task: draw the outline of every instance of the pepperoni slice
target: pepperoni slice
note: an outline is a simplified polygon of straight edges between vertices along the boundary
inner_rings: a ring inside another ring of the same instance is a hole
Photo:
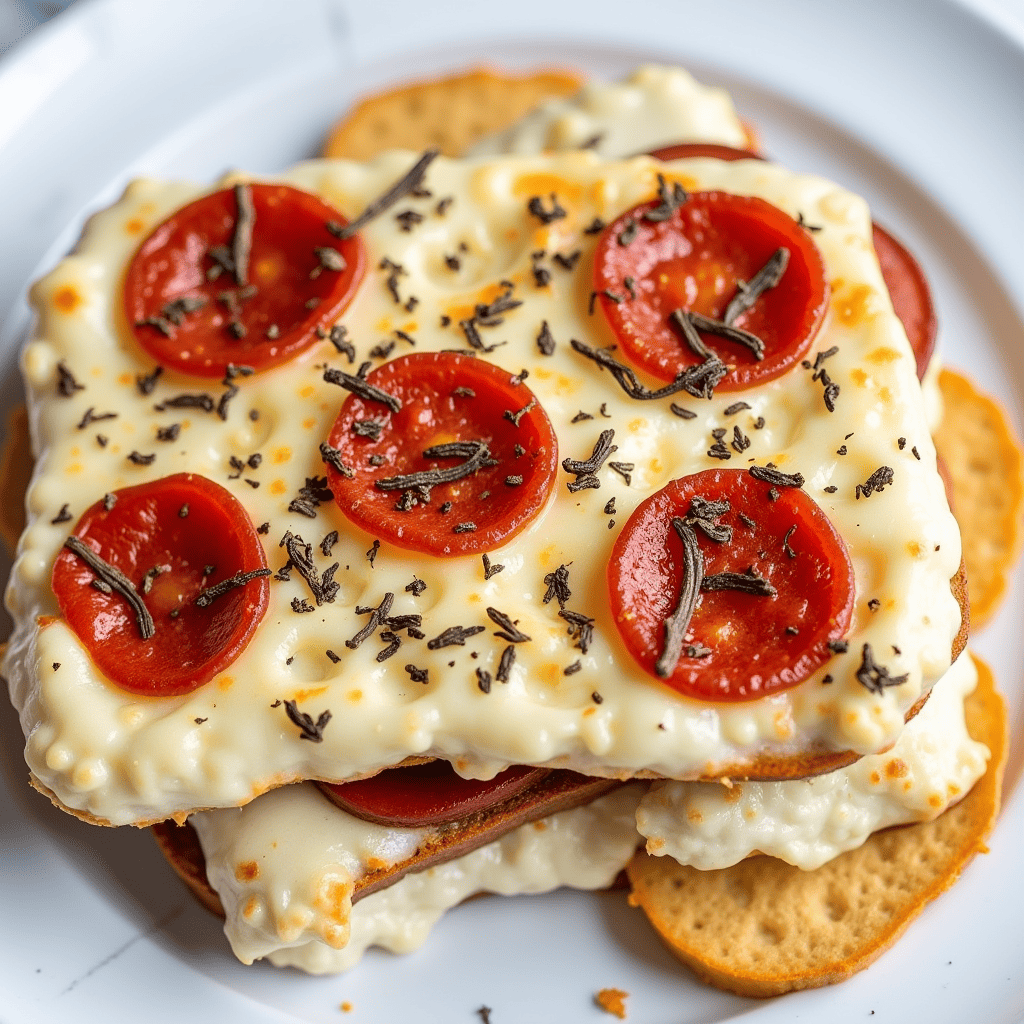
[[[873,243],[879,260],[883,278],[889,291],[896,314],[904,327],[916,358],[918,378],[923,379],[934,351],[937,332],[937,320],[927,280],[919,264],[909,251],[887,231],[874,222],[872,228]]]
[[[488,781],[464,779],[457,774],[448,761],[436,760],[422,764],[388,769],[370,778],[342,784],[321,783],[320,787],[330,800],[343,810],[364,820],[397,827],[424,827],[452,822],[510,799],[532,786],[550,773],[545,769],[522,766],[512,766]]]
[[[607,573],[611,608],[625,646],[645,670],[686,696],[708,701],[731,702],[751,700],[799,684],[832,655],[828,642],[839,640],[850,625],[854,598],[854,572],[843,541],[819,506],[798,486],[774,486],[741,470],[713,469],[672,481],[637,507],[614,545]],[[689,622],[675,613],[699,577],[704,576]],[[675,616],[680,626],[678,659],[673,662],[666,622]],[[696,546],[703,569],[685,556]]]
[[[553,488],[557,467],[557,443],[550,421],[527,386],[509,372],[477,358],[451,353],[416,353],[385,363],[367,376],[366,382],[391,403],[353,393],[345,400],[328,441],[351,476],[329,465],[330,484],[339,507],[350,520],[368,532],[398,546],[433,555],[461,555],[491,551],[521,531],[539,511]]]
[[[718,386],[722,391],[745,389],[779,377],[796,364],[810,348],[826,311],[829,294],[823,261],[809,233],[795,220],[762,199],[714,191],[693,193],[666,216],[665,203],[649,202],[627,211],[604,231],[595,254],[594,285],[602,309],[626,354],[636,363],[657,378],[671,381],[684,369],[706,360],[669,319],[674,310],[682,309],[721,322],[724,317],[763,344],[763,351],[755,354],[753,342],[737,343],[701,327],[699,339],[731,369]],[[748,308],[737,313],[728,309],[740,292],[739,282],[750,282],[779,250],[785,250],[789,257],[778,283],[764,290]]]
[[[762,156],[752,150],[733,147],[721,144],[696,142],[694,143],[682,143],[664,147],[651,151],[648,155],[663,161],[690,158],[708,157],[730,162],[745,159],[764,160]]]
[[[873,242],[896,315],[903,325],[916,358],[918,378],[923,379],[935,348],[937,329],[937,320],[928,282],[918,262],[902,243],[873,221],[872,228]],[[727,161],[746,159],[764,160],[761,156],[753,151],[708,143],[683,143],[654,150],[649,155],[664,161],[694,157],[712,157]]]
[[[124,308],[138,344],[160,364],[197,377],[223,377],[229,364],[252,366],[257,371],[283,364],[317,341],[316,329],[332,324],[350,302],[365,270],[365,250],[357,235],[341,241],[327,229],[327,223],[346,224],[339,213],[317,197],[287,185],[253,184],[218,191],[183,207],[156,228],[142,244],[129,266],[124,285]]]
[[[140,695],[169,696],[193,692],[231,664],[242,652],[264,614],[269,600],[268,570],[262,546],[249,517],[235,497],[218,484],[196,474],[179,474],[114,492],[85,511],[67,545],[56,558],[51,583],[63,616],[103,673],[120,688]],[[135,592],[134,600],[103,582],[106,578],[70,547],[83,546],[120,574]],[[144,616],[133,610],[132,600],[142,604],[151,618],[151,636],[145,638]]]

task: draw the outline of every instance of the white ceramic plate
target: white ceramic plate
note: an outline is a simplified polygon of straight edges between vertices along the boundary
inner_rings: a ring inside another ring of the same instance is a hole
[[[650,59],[685,63],[702,79],[731,88],[743,115],[758,126],[766,151],[788,165],[829,175],[869,197],[879,219],[908,243],[926,268],[938,302],[944,354],[1005,401],[1021,433],[1024,190],[1019,185],[1024,159],[1024,32],[1010,14],[1018,0],[973,0],[985,17],[949,0],[870,0],[841,5],[808,0],[681,2],[589,0],[519,0],[509,5],[350,0],[83,0],[0,60],[0,393],[5,409],[19,400],[16,353],[28,324],[25,285],[71,246],[87,213],[112,200],[130,177],[140,173],[211,178],[231,166],[267,173],[315,152],[329,123],[353,96],[392,81],[485,60],[511,66],[560,63],[610,77]],[[375,953],[346,977],[321,979],[234,962],[217,922],[191,903],[144,831],[94,829],[54,810],[27,788],[16,715],[0,708],[0,1022],[240,1021],[479,1022],[478,1007],[493,1007],[492,1023],[609,1021],[591,1000],[602,986],[627,989],[630,1024],[701,1024],[739,1018],[752,1022],[903,1020],[1012,1022],[1024,1019],[1024,900],[1017,837],[1024,833],[1021,735],[1014,735],[1004,814],[992,845],[953,891],[928,908],[892,953],[844,985],[759,1004],[700,986],[665,952],[621,895],[558,893],[544,897],[471,901],[446,917],[422,952],[402,958]],[[972,643],[994,665],[1017,723],[1024,698],[1024,589],[1020,574],[999,619]]]

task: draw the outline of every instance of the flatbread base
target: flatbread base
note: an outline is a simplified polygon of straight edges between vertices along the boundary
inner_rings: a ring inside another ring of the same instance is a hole
[[[836,983],[867,967],[898,939],[926,904],[951,886],[977,852],[988,852],[985,843],[998,813],[1007,747],[1007,711],[989,669],[976,658],[980,683],[965,704],[970,735],[988,745],[992,755],[986,773],[964,799],[933,821],[876,832],[861,846],[808,873],[769,856],[753,856],[727,869],[703,871],[639,852],[626,868],[632,886],[631,905],[641,907],[668,948],[705,982],[744,996],[765,997]]]

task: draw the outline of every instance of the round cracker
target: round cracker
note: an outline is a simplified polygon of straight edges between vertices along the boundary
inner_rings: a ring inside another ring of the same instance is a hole
[[[668,948],[706,982],[741,995],[763,997],[835,983],[868,966],[895,942],[926,904],[951,886],[975,853],[983,852],[998,811],[1007,744],[1006,709],[989,669],[975,657],[979,672],[978,686],[965,702],[969,732],[992,751],[986,773],[964,799],[933,821],[888,829],[870,836],[862,847],[845,853],[814,871],[804,871],[769,856],[753,856],[727,869],[702,871],[679,864],[671,858],[638,853],[626,868],[633,888],[629,902],[642,908]]]
[[[1003,409],[990,397],[980,392],[968,378],[945,368],[938,379],[945,410],[943,421],[935,436],[936,449],[949,470],[953,492],[951,505],[962,530],[964,556],[970,587],[971,616],[975,626],[984,625],[993,616],[1006,589],[1012,568],[1021,550],[1024,501],[1024,465],[1020,443],[1016,439]]]
[[[542,100],[575,93],[583,81],[574,73],[551,70],[516,76],[485,68],[479,68],[461,74],[410,84],[362,99],[332,129],[323,149],[324,156],[365,160],[385,150],[396,148],[419,150],[436,147],[445,155],[458,156],[479,139],[510,126]]]

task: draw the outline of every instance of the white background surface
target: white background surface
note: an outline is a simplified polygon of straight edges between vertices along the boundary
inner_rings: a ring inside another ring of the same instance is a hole
[[[797,168],[822,172],[867,195],[878,217],[918,253],[935,290],[946,357],[1004,399],[1020,434],[1024,404],[1024,266],[1020,238],[1024,220],[1024,1],[975,0],[971,8],[938,0],[831,2],[804,0],[632,3],[520,0],[508,5],[316,0],[83,0],[10,50],[0,64],[0,401],[8,408],[20,394],[14,354],[27,326],[24,286],[72,245],[86,213],[114,199],[129,177],[141,173],[211,178],[231,166],[269,172],[317,151],[328,124],[355,94],[416,74],[475,63],[575,65],[600,75],[618,75],[643,59],[675,60],[732,91],[742,114],[760,128],[766,152]],[[234,963],[216,921],[192,904],[143,831],[93,829],[55,811],[26,787],[16,715],[0,707],[0,1022],[240,1021],[477,1022],[479,1005],[493,1006],[492,1023],[609,1021],[589,1000],[601,986],[627,988],[631,1024],[678,1024],[736,1019],[764,1024],[786,1021],[1014,1022],[1024,1019],[1024,900],[1017,837],[1024,831],[1024,800],[1016,784],[1024,758],[1019,727],[1024,694],[1024,587],[1019,576],[999,620],[972,644],[992,662],[1010,699],[1014,732],[1006,810],[988,856],[975,864],[955,890],[927,910],[894,952],[845,985],[759,1004],[705,989],[664,952],[620,894],[477,900],[451,913],[422,951],[405,959],[376,954],[348,976],[328,980]],[[0,1],[0,47],[40,20],[43,3]]]

